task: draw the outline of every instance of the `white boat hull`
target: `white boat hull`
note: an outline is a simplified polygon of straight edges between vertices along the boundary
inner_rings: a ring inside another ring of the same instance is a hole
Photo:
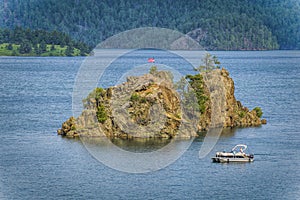
[[[242,144],[238,144],[229,152],[224,152],[226,151],[221,152],[217,152],[215,156],[212,159],[213,162],[223,163],[236,162],[253,162],[254,160],[254,155],[245,153],[246,148],[247,150],[247,145]],[[236,151],[239,150],[239,152]]]
[[[226,158],[218,157],[214,157],[212,158],[213,162],[222,163],[237,162],[252,162],[255,160],[252,158]]]

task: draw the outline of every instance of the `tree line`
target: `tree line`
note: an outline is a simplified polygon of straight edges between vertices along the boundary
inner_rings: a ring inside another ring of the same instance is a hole
[[[50,31],[55,30],[69,34],[73,38],[93,46],[113,35],[130,29],[142,27],[160,27],[174,29],[189,35],[195,39],[204,47],[208,50],[258,50],[281,49],[300,49],[300,2],[296,0],[232,0],[228,1],[208,0],[191,0],[187,1],[177,0],[153,0],[149,1],[141,0],[69,0],[62,1],[56,0],[41,1],[29,0],[9,0],[3,8],[3,16],[0,20],[0,27],[5,27],[11,29],[18,25],[35,29],[41,29]]]
[[[16,27],[13,29],[0,29],[0,44],[7,44],[5,48],[9,51],[14,51],[13,54],[22,54],[37,55],[41,55],[47,52],[55,52],[55,50],[60,49],[65,56],[70,56],[74,55],[74,51],[76,48],[79,52],[79,55],[83,56],[87,55],[91,51],[91,47],[86,44],[82,42],[78,42],[73,39],[65,33],[59,32],[55,30],[50,32],[43,30],[32,30],[28,28]]]

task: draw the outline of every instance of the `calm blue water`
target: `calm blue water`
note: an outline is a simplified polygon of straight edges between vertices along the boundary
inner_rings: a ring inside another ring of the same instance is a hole
[[[165,168],[155,172],[143,174],[131,174],[117,171],[106,166],[99,162],[90,155],[80,140],[69,140],[56,135],[56,129],[60,127],[62,122],[72,115],[72,90],[77,71],[84,58],[36,58],[0,57],[0,128],[0,199],[234,199],[300,199],[300,51],[274,51],[254,52],[210,52],[218,56],[223,66],[227,68],[235,82],[236,89],[235,93],[238,100],[251,109],[256,106],[263,108],[264,116],[268,121],[267,125],[256,128],[236,129],[224,132],[211,153],[203,159],[199,159],[198,153],[204,138],[197,138],[186,152],[177,161]],[[213,164],[210,159],[216,151],[230,148],[238,143],[246,143],[254,154],[256,159],[253,163],[241,164]],[[112,73],[119,73],[116,68]]]

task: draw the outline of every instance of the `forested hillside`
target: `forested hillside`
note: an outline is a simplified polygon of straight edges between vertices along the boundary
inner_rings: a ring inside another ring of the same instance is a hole
[[[13,29],[0,29],[0,55],[9,56],[80,56],[85,56],[89,54],[91,50],[89,46],[82,42],[78,42],[71,38],[66,33],[62,33],[55,30],[51,32],[48,32],[44,30],[32,30],[28,28],[24,29],[20,27],[16,27]]]
[[[83,41],[93,46],[107,38],[117,33],[130,29],[141,27],[151,26],[168,28],[178,30],[183,33],[187,33],[198,41],[201,45],[210,50],[231,50],[300,49],[300,1],[296,0],[230,0],[226,1],[220,0],[191,0],[187,1],[177,0],[87,0],[2,0],[1,12],[0,27],[13,28],[17,25],[34,29],[55,30],[61,31],[71,35],[75,40]]]

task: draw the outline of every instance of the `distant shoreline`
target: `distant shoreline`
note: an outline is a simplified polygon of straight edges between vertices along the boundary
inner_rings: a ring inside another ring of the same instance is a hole
[[[56,52],[47,51],[47,52],[40,54],[39,55],[34,53],[26,54],[17,54],[13,55],[12,51],[6,51],[8,50],[3,51],[3,45],[6,45],[4,44],[0,44],[0,57],[84,57],[93,56],[95,52],[91,51],[91,53],[89,54],[82,55],[80,54],[80,50],[76,49],[75,49],[73,54],[69,55],[66,55],[65,52],[67,48],[67,46],[59,49],[61,50],[56,50]],[[300,51],[300,49],[276,49],[272,50],[203,50],[201,51],[216,52],[253,52],[257,51],[262,52],[281,51]],[[46,46],[50,46],[52,45],[48,45]],[[58,46],[60,45],[56,45],[54,46]],[[117,49],[115,50],[119,50],[121,49]],[[174,50],[169,50],[172,51]],[[59,53],[57,52],[60,51]]]
[[[87,53],[83,53],[77,48],[67,45],[57,45],[47,44],[41,45],[43,44],[37,44],[34,48],[30,45],[26,46],[22,46],[22,44],[7,43],[3,43],[1,44],[0,45],[0,56],[10,56],[31,57],[53,57],[51,56],[59,57],[63,57],[84,56],[88,56],[88,54]]]

